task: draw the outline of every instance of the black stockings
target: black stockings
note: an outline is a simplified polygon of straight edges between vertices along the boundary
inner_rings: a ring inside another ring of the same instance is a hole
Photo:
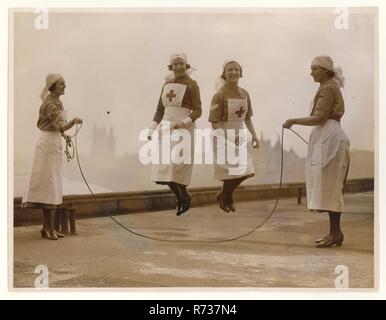
[[[330,234],[333,235],[338,235],[341,233],[340,224],[341,213],[339,212],[329,212],[330,226]]]

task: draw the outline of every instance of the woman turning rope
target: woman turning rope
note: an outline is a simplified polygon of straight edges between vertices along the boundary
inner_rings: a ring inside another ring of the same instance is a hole
[[[224,138],[225,143],[221,143],[218,136],[214,144],[214,153],[215,157],[214,170],[214,174],[216,178],[223,181],[223,185],[222,190],[218,193],[217,198],[220,208],[226,212],[235,211],[233,193],[237,187],[245,180],[254,176],[254,172],[251,145],[246,138],[239,135],[239,130],[244,128],[244,123],[252,136],[252,144],[254,148],[259,148],[259,142],[251,119],[252,113],[251,101],[248,92],[238,86],[239,79],[242,77],[242,69],[239,63],[230,59],[224,63],[222,73],[216,85],[218,92],[213,96],[210,111],[209,120],[212,124],[212,128]],[[227,155],[231,149],[235,149],[236,153],[242,154],[241,149],[245,148],[246,154],[246,158],[240,169],[232,171],[232,166]],[[235,132],[233,136],[228,135],[231,131]],[[220,149],[227,149],[221,152]]]
[[[65,236],[53,228],[53,213],[62,203],[62,171],[61,167],[62,159],[62,136],[67,140],[70,138],[63,133],[83,120],[75,118],[68,122],[66,122],[64,107],[59,97],[64,94],[66,86],[65,81],[60,74],[49,74],[46,78],[46,84],[41,93],[42,104],[39,111],[39,117],[37,122],[37,126],[40,130],[40,136],[36,146],[32,169],[24,196],[22,202],[22,207],[38,207],[43,209],[43,227],[41,231],[42,237],[52,240]]]
[[[192,71],[185,54],[171,54],[169,69],[172,73],[166,78],[166,82],[162,88],[161,94],[151,128],[149,134],[149,139],[151,139],[152,133],[156,128],[159,135],[160,142],[159,146],[165,147],[161,142],[164,129],[169,129],[168,122],[170,125],[170,136],[179,135],[178,129],[184,129],[184,133],[188,133],[188,136],[183,136],[183,139],[191,138],[188,144],[190,148],[190,161],[179,163],[175,161],[176,156],[171,151],[179,142],[171,140],[169,149],[159,153],[162,155],[169,151],[170,159],[169,163],[154,164],[152,174],[152,179],[155,183],[160,184],[168,185],[176,197],[177,207],[176,215],[178,216],[189,210],[192,197],[188,192],[186,187],[190,182],[193,168],[194,150],[194,136],[195,120],[199,118],[202,112],[199,88],[196,82],[190,78],[188,74]],[[182,153],[187,151],[182,149]]]
[[[307,206],[313,212],[328,212],[330,221],[330,233],[323,238],[315,241],[316,247],[330,247],[334,245],[341,246],[344,239],[340,226],[340,218],[344,208],[342,190],[347,177],[349,165],[349,141],[341,127],[340,120],[344,113],[344,103],[340,88],[344,86],[344,79],[340,68],[335,68],[332,59],[328,56],[318,56],[311,63],[311,75],[315,82],[321,83],[313,101],[313,107],[310,116],[301,118],[289,119],[282,126],[288,129],[293,125],[315,126],[310,134],[306,164]]]

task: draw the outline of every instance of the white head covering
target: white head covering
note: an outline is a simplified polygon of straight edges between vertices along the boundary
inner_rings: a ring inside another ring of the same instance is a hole
[[[342,69],[339,67],[334,67],[334,64],[332,58],[326,55],[322,55],[317,57],[312,60],[311,66],[318,66],[327,70],[334,72],[334,74],[333,81],[340,87],[344,87],[345,80]]]
[[[169,63],[170,61],[170,65],[173,64],[174,60],[178,58],[182,59],[186,65],[187,63],[188,65],[187,59],[187,55],[183,53],[173,53],[170,58]],[[175,78],[175,76],[173,72],[172,72],[165,77],[165,81],[173,81]],[[189,75],[194,71],[196,71],[198,70],[193,67],[191,65],[189,69],[187,69],[186,74]]]
[[[225,85],[226,82],[222,77],[223,72],[224,74],[224,70],[227,65],[232,62],[237,63],[241,68],[241,66],[236,60],[232,59],[228,59],[223,63],[222,70],[222,71],[220,75],[216,78],[215,86],[215,90],[218,91]]]
[[[62,79],[63,79],[62,75],[54,73],[51,73],[47,75],[46,80],[46,84],[44,88],[43,88],[41,92],[40,97],[42,100],[43,101],[46,99],[49,94],[49,88],[58,81]]]
[[[179,58],[182,59],[185,63],[186,65],[187,63],[187,58],[186,54],[182,53],[179,54],[175,53],[173,54],[172,54],[169,61],[171,65],[173,63],[175,59]]]

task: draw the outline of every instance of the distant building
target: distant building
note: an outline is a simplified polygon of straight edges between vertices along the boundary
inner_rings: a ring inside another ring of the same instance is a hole
[[[262,132],[259,139],[260,145],[259,149],[254,154],[254,165],[256,173],[254,178],[249,181],[257,184],[264,183],[270,184],[271,183],[279,183],[280,179],[281,165],[281,147],[282,147],[280,138],[279,136],[272,147],[270,140],[265,140]],[[305,159],[296,154],[292,148],[288,151],[285,150],[283,155],[284,159],[283,181],[290,182],[300,182],[305,180]]]
[[[116,143],[113,129],[111,126],[108,132],[105,126],[99,127],[95,125],[93,126],[92,135],[91,156],[99,157],[115,157],[115,151]]]
[[[107,155],[114,157],[115,156],[115,152],[116,144],[114,133],[112,127],[110,127],[109,133],[107,137],[107,145],[106,147],[107,151]]]

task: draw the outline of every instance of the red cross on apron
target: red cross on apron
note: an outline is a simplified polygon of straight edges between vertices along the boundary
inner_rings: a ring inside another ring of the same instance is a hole
[[[238,115],[238,118],[242,118],[241,117],[245,111],[245,109],[243,107],[242,105],[239,110],[234,113]]]
[[[176,97],[176,93],[175,95],[174,90],[171,90],[166,96],[169,100],[170,103],[173,99],[174,98]]]

